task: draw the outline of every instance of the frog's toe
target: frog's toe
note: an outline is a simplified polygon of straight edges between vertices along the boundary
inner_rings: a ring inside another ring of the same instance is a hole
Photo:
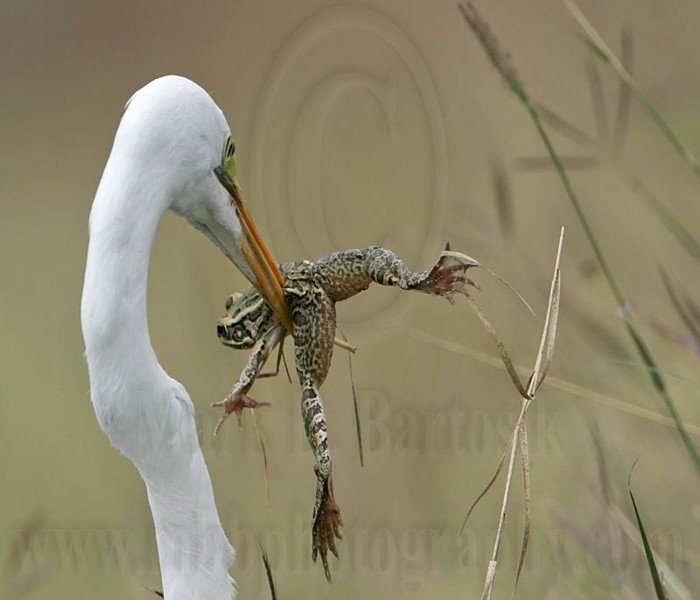
[[[266,402],[259,402],[250,397],[245,393],[231,393],[225,400],[211,404],[212,407],[223,407],[224,411],[216,425],[214,431],[214,436],[218,433],[224,423],[231,414],[235,413],[237,418],[239,428],[243,427],[241,418],[243,409],[247,408],[254,409],[271,405]]]
[[[438,261],[423,279],[414,287],[421,291],[445,297],[452,302],[453,293],[461,293],[469,296],[468,289],[469,285],[479,290],[479,285],[469,278],[466,273],[469,268],[479,266],[477,261],[462,253],[451,251],[448,246],[442,253]]]
[[[339,509],[333,498],[332,491],[328,491],[328,485],[326,485],[324,491],[321,501],[316,512],[312,529],[312,559],[314,563],[320,554],[326,578],[330,584],[332,580],[328,563],[328,550],[337,558],[339,557],[335,542],[335,538],[342,539],[340,528],[342,525],[342,520]]]

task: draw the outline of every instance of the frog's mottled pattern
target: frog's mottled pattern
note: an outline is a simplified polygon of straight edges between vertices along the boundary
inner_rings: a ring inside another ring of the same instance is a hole
[[[301,388],[312,387],[320,387],[324,382],[330,366],[336,325],[335,303],[324,287],[316,265],[308,261],[286,263],[280,266],[284,277],[283,290],[291,308],[294,336],[296,367]]]
[[[402,260],[391,251],[380,247],[368,247],[333,253],[315,262],[305,261],[282,264],[281,269],[284,279],[283,289],[291,309],[297,374],[302,389],[301,408],[306,436],[314,454],[317,480],[316,498],[313,515],[312,554],[314,559],[320,553],[326,577],[330,580],[327,558],[328,549],[336,555],[335,538],[340,536],[341,517],[333,496],[332,467],[325,413],[319,390],[327,375],[332,357],[336,326],[335,302],[347,299],[368,288],[372,282],[444,296],[451,299],[454,292],[467,293],[467,285],[471,283],[466,276],[467,269],[477,264],[462,254],[445,252],[430,270],[412,273]],[[239,348],[253,348],[247,364],[226,401],[227,411],[240,410],[240,398],[246,395],[273,347],[284,338],[284,330],[271,309],[257,292],[251,289],[227,302],[227,313],[219,320],[218,333],[223,344]]]

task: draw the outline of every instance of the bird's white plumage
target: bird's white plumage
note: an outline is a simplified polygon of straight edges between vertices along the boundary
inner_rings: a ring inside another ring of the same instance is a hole
[[[154,522],[165,597],[169,600],[231,600],[235,592],[228,570],[233,560],[233,551],[227,540],[216,509],[211,483],[197,437],[193,405],[185,389],[162,369],[151,346],[148,332],[146,299],[148,267],[152,244],[160,219],[167,210],[174,210],[203,232],[245,272],[248,268],[236,243],[242,232],[227,193],[218,183],[212,169],[220,163],[223,142],[229,130],[224,115],[205,91],[185,78],[170,76],[154,80],[132,96],[120,124],[94,202],[90,217],[90,237],[81,309],[81,318],[90,379],[91,397],[98,421],[114,446],[133,462],[145,482]]]

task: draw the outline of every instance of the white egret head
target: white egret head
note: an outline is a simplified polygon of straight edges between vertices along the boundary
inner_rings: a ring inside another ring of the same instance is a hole
[[[119,166],[131,175],[138,172],[141,176],[133,183],[142,202],[165,202],[162,211],[169,209],[182,216],[194,227],[202,232],[250,279],[253,275],[239,247],[242,236],[241,225],[231,200],[231,193],[220,184],[215,173],[216,167],[224,167],[235,190],[239,189],[236,171],[235,148],[225,116],[206,91],[188,79],[172,75],[156,79],[139,90],[130,99],[115,139],[112,155],[119,154]]]

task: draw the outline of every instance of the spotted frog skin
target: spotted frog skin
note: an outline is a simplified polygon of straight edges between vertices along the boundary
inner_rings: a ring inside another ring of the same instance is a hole
[[[341,516],[333,494],[332,468],[324,406],[319,391],[327,375],[332,358],[336,327],[336,302],[345,300],[368,288],[372,282],[447,297],[451,302],[454,292],[467,294],[467,285],[475,285],[466,275],[467,269],[478,264],[467,256],[446,250],[431,269],[415,273],[410,271],[402,260],[391,251],[380,247],[369,247],[333,253],[314,262],[304,261],[280,264],[284,279],[283,290],[291,308],[296,370],[301,388],[301,410],[306,435],[315,459],[314,470],[317,480],[312,531],[312,560],[320,554],[327,579],[331,580],[327,557],[328,550],[338,557],[334,538],[340,538]],[[240,419],[242,408],[263,406],[247,395],[255,379],[267,375],[260,373],[271,350],[283,341],[286,332],[272,310],[259,293],[252,288],[241,294],[232,295],[226,302],[226,311],[217,324],[218,338],[227,346],[240,349],[252,349],[249,359],[228,397],[217,405],[225,408],[221,422],[234,411]]]

